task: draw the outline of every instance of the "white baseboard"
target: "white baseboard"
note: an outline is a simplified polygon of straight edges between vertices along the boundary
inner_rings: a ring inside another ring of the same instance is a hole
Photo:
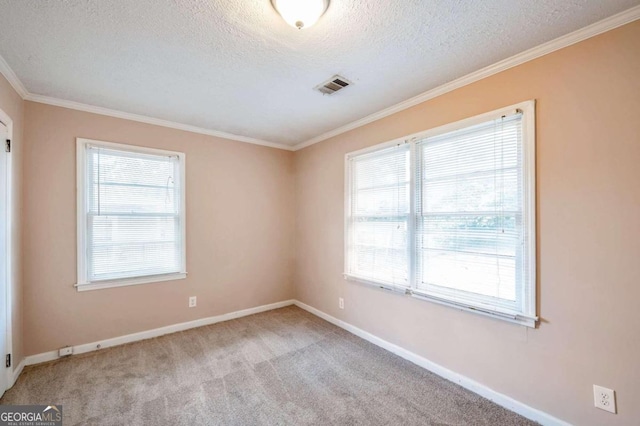
[[[26,360],[24,357],[20,362],[17,367],[10,376],[10,381],[8,384],[8,389],[12,387],[15,383],[22,372],[26,364]]]
[[[80,354],[129,343],[148,339],[168,334],[217,323],[276,309],[295,304],[295,300],[288,300],[279,302],[224,314],[172,325],[141,332],[126,335],[94,342],[73,346],[73,354]],[[28,365],[32,365],[54,360],[59,358],[57,349],[55,350],[34,355],[28,356],[21,362],[21,366]],[[19,373],[14,376],[17,379]]]
[[[295,305],[347,331],[403,358],[467,389],[507,409],[543,425],[554,426],[571,426],[568,423],[498,392],[465,376],[450,370],[425,358],[352,325],[329,315],[315,308],[296,300]]]

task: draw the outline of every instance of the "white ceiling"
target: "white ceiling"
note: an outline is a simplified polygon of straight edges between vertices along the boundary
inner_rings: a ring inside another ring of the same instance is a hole
[[[491,64],[637,5],[640,0],[444,0],[333,0],[325,16],[313,27],[299,31],[287,25],[272,8],[269,0],[49,0],[0,0],[0,53],[30,93],[68,100],[288,145],[298,144]],[[337,73],[356,84],[332,96],[324,96],[311,89]]]

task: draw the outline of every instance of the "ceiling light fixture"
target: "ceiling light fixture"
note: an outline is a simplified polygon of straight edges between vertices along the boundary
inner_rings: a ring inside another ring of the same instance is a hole
[[[274,8],[288,24],[299,29],[307,28],[315,24],[328,8],[330,0],[270,0]]]

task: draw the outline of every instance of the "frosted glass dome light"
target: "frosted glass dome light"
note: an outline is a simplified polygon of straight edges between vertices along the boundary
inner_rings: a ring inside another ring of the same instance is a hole
[[[274,8],[288,24],[299,29],[307,28],[315,24],[328,8],[329,4],[329,0],[270,0]]]

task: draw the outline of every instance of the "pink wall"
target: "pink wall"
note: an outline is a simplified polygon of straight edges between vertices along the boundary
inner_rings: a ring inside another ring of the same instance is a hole
[[[12,167],[11,186],[12,209],[11,213],[12,225],[11,237],[13,258],[11,268],[12,274],[11,278],[12,308],[13,368],[15,369],[23,357],[23,314],[22,291],[23,286],[21,270],[21,213],[23,138],[24,112],[24,101],[1,74],[0,77],[0,109],[11,118],[13,125],[12,151],[11,156]]]
[[[636,425],[640,416],[640,318],[638,311],[640,290],[640,22],[635,22],[514,68],[357,129],[296,152],[296,265],[294,277],[297,299],[533,407],[579,425]],[[538,293],[541,325],[535,330],[343,280],[344,154],[356,150],[530,99],[537,99]],[[617,390],[619,414],[614,415],[593,408],[593,383]],[[338,297],[345,297],[345,310],[338,309]]]
[[[63,346],[81,344],[280,301],[292,298],[294,196],[293,153],[259,146],[26,101],[25,113],[26,127],[24,149],[24,312],[25,354],[30,355],[57,349]],[[75,163],[76,137],[86,138],[186,152],[187,254],[188,279],[92,291],[77,292],[73,286],[76,282],[76,180]],[[189,295],[198,297],[198,307],[189,309],[187,305]]]

